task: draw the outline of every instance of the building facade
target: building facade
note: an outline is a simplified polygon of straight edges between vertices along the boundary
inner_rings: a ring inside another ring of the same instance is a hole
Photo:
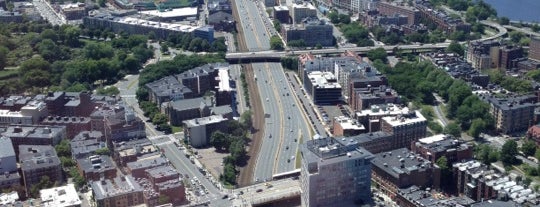
[[[322,138],[308,141],[300,147],[302,162],[300,178],[301,192],[301,198],[303,206],[348,206],[360,202],[369,203],[371,199],[370,181],[371,165],[370,161],[374,156],[364,149],[344,145],[331,138]]]

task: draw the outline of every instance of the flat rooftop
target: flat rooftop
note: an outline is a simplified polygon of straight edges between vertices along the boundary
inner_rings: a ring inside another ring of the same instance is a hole
[[[80,200],[76,190],[73,184],[66,184],[68,185],[58,187],[40,190],[40,197],[42,201],[42,206],[47,207],[61,207],[78,206],[82,204],[82,201]]]
[[[337,80],[335,76],[335,75],[330,72],[312,71],[314,72],[311,72],[307,75],[309,80],[312,82],[313,86],[317,87],[318,88],[341,88],[340,84],[336,82]]]
[[[219,91],[229,91],[233,90],[230,85],[229,70],[230,69],[223,67],[225,68],[219,68],[218,72],[219,84]]]
[[[427,121],[419,111],[416,110],[405,114],[400,114],[402,115],[388,117],[388,116],[384,117],[380,118],[385,121],[392,126],[397,126],[406,125],[419,122],[423,122]]]
[[[215,123],[223,122],[229,120],[221,115],[213,115],[211,116],[205,117],[192,119],[190,120],[183,121],[184,125],[185,123],[187,127],[192,127],[210,124]]]
[[[334,121],[340,125],[343,129],[358,130],[365,130],[365,127],[361,124],[357,122],[357,121],[345,116],[337,116],[339,117],[334,117]]]
[[[379,153],[375,155],[375,159],[372,160],[372,164],[376,167],[384,171],[395,178],[399,178],[400,175],[405,174],[409,174],[414,171],[422,171],[429,168],[432,168],[432,163],[417,155],[413,153],[406,148],[401,148],[395,150]]]
[[[365,116],[369,115],[370,116],[395,116],[401,114],[409,113],[410,109],[407,107],[403,107],[400,105],[393,104],[389,103],[390,104],[372,105],[369,107],[371,108],[355,112],[357,117]]]
[[[178,17],[189,16],[194,16],[198,14],[198,8],[196,7],[186,7],[184,8],[179,8],[162,11],[158,10],[154,10],[142,11],[140,13],[159,17],[166,18]]]
[[[99,200],[110,197],[113,197],[143,190],[141,187],[134,179],[131,175],[125,175],[127,176],[122,176],[111,179],[107,179],[100,181],[95,181],[91,183],[92,189],[93,190],[95,199]]]

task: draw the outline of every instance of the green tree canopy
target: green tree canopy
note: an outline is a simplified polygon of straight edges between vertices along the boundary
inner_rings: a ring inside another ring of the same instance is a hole
[[[521,150],[525,156],[534,156],[536,152],[536,144],[535,142],[531,140],[528,140],[524,142],[521,147]]]
[[[449,134],[456,138],[462,137],[461,136],[461,130],[462,130],[458,123],[449,123],[444,129],[444,133],[447,134]]]
[[[500,156],[502,161],[504,165],[512,165],[517,163],[518,161],[516,157],[516,155],[518,155],[517,143],[513,140],[509,140],[505,142],[505,143],[502,147]]]

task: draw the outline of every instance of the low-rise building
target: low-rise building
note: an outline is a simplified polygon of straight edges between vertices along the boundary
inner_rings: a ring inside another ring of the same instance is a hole
[[[533,206],[539,204],[538,194],[531,189],[525,186],[519,184],[508,176],[502,174],[475,160],[471,160],[466,162],[454,163],[452,167],[454,179],[453,180],[456,184],[457,193],[460,195],[464,195],[476,201],[480,201],[500,198],[513,201],[521,206]]]
[[[78,159],[85,158],[91,155],[94,155],[96,150],[106,148],[105,138],[101,132],[97,131],[82,131],[72,139],[70,143],[72,156],[73,159]]]
[[[61,10],[61,11],[65,17],[66,20],[77,20],[81,19],[86,16],[87,16],[86,8],[84,3],[73,3],[71,4],[65,4],[60,6]]]
[[[354,110],[362,110],[370,108],[370,106],[374,105],[391,104],[399,104],[400,100],[399,96],[396,91],[385,85],[380,85],[377,87],[373,87],[369,85],[365,88],[356,88],[352,89],[352,91],[350,103],[352,103],[351,108]]]
[[[353,146],[344,145],[332,138],[324,138],[306,141],[304,144],[300,145],[301,163],[300,185],[301,189],[301,200],[303,206],[351,206],[357,203],[369,203],[371,200],[371,162],[373,155],[362,148],[358,148]]]
[[[82,131],[87,131],[91,130],[91,119],[88,117],[64,117],[56,116],[58,117],[49,116],[48,117],[44,119],[41,123],[43,125],[65,126],[66,128],[66,137],[71,140],[74,137]]]
[[[44,176],[48,177],[50,182],[53,183],[57,181],[60,182],[62,181],[62,168],[60,160],[57,155],[55,150],[53,146],[47,145],[19,145],[19,154],[20,170],[22,173],[23,181],[28,195],[32,186],[39,183]]]
[[[214,101],[212,96],[211,98],[204,97],[199,98],[187,99],[170,102],[167,103],[165,107],[165,114],[167,114],[169,118],[170,124],[176,126],[182,126],[183,121],[191,119],[205,117],[210,115],[210,111],[209,107],[213,106]]]
[[[416,142],[412,143],[411,148],[412,152],[417,154],[426,159],[434,163],[440,158],[444,156],[449,164],[460,161],[472,159],[473,155],[472,147],[470,147],[466,144],[448,135],[439,134],[433,136],[420,139]]]
[[[173,76],[167,76],[158,80],[148,83],[145,85],[149,92],[148,91],[149,96],[149,100],[158,105],[159,107],[162,103],[166,102],[179,100],[186,99],[194,97],[193,91],[189,88],[182,84]]]
[[[130,162],[126,164],[128,173],[129,173],[135,178],[142,178],[146,177],[146,175],[145,170],[158,167],[159,166],[164,166],[169,164],[168,160],[164,158],[157,156],[158,157],[147,158],[149,159],[139,160],[134,162]]]
[[[326,104],[339,102],[341,99],[341,85],[337,81],[336,77],[330,72],[313,71],[307,75],[308,80],[304,81],[304,85],[307,93],[311,96],[314,103],[319,104]]]
[[[131,175],[122,176],[122,175],[113,179],[107,179],[96,181],[91,182],[91,188],[93,192],[93,196],[96,202],[97,206],[105,206],[126,207],[135,206],[144,203],[143,194],[143,189],[135,180]]]
[[[117,169],[111,157],[106,155],[92,155],[85,158],[77,159],[77,166],[80,174],[87,180],[97,181],[103,178],[111,179],[117,176]]]
[[[368,109],[356,111],[355,116],[359,123],[366,126],[367,131],[372,132],[381,131],[381,118],[384,117],[394,116],[396,117],[402,114],[406,114],[410,112],[410,109],[399,104],[395,104],[389,103],[390,104],[371,105]]]
[[[40,190],[41,206],[48,207],[79,207],[82,205],[82,201],[79,198],[79,196],[73,184],[68,184],[63,186]]]
[[[315,7],[309,3],[303,2],[300,4],[293,4],[290,10],[290,16],[291,16],[294,23],[300,23],[304,19],[310,17],[316,17],[317,13],[317,11]]]
[[[397,116],[387,116],[381,118],[381,131],[393,134],[394,138],[393,139],[392,148],[396,149],[397,148],[405,147],[410,148],[412,142],[416,141],[420,138],[426,137],[427,127],[427,121],[419,111],[411,111],[408,113]]]
[[[138,139],[134,140],[118,142],[113,142],[113,157],[116,162],[119,166],[123,166],[125,167],[127,163],[133,162],[137,161],[138,158],[142,156],[146,156],[146,155],[150,156],[154,155],[158,153],[158,149],[152,144],[150,140],[146,139]]]
[[[335,137],[338,141],[346,145],[356,145],[365,149],[370,152],[374,154],[387,151],[393,150],[392,145],[394,137],[393,134],[380,131],[375,132],[371,132],[362,134],[350,137]]]
[[[16,154],[10,139],[6,137],[0,137],[0,188],[5,189],[10,187],[20,185],[21,181],[21,178],[18,171],[17,164],[17,159]]]
[[[191,146],[196,147],[200,147],[205,146],[209,144],[212,133],[219,131],[225,132],[229,124],[229,120],[220,115],[214,115],[206,117],[193,119],[184,121],[184,135],[187,140]]]
[[[348,117],[342,116],[338,116],[340,117],[334,117],[333,124],[333,135],[336,136],[343,136],[347,137],[350,136],[354,136],[365,132],[366,128],[355,120]]]
[[[19,154],[19,145],[51,145],[53,146],[59,143],[61,140],[66,138],[66,130],[65,126],[46,126],[24,125],[18,125],[14,126],[8,126],[6,130],[1,135],[10,138],[13,144],[16,154]]]
[[[399,189],[409,187],[415,185],[423,188],[428,187],[438,188],[440,181],[440,169],[427,160],[426,160],[404,148],[394,150],[375,154],[375,157],[372,161],[373,168],[372,173],[372,178],[374,182],[378,184],[381,191],[387,195],[392,199],[395,199]]]
[[[115,105],[113,106],[105,105],[93,112],[91,116],[91,122],[92,130],[97,131],[101,131],[105,136],[108,146],[112,147],[112,142],[126,141],[128,140],[141,138],[146,136],[144,122],[140,118],[136,116],[132,108],[123,104],[121,105]]]
[[[236,31],[236,22],[232,14],[223,11],[219,11],[217,12],[209,15],[208,18],[208,24],[213,26],[216,31],[220,31],[231,32]]]
[[[286,6],[274,6],[273,9],[273,17],[281,23],[287,24],[291,23],[292,20],[289,18],[291,18],[289,14],[289,8]]]
[[[496,97],[491,94],[479,94],[480,99],[486,102],[490,105],[490,114],[494,117],[495,125],[495,129],[500,132],[505,134],[519,132],[523,132],[527,130],[532,125],[532,121],[534,117],[534,111],[535,105],[534,103],[536,100],[535,96],[522,96]]]
[[[324,20],[320,20],[316,18],[307,18],[302,20],[300,24],[283,25],[281,33],[285,41],[288,43],[292,41],[299,41],[303,40],[306,46],[310,47],[314,47],[318,45],[325,47],[336,45],[333,34],[333,27],[329,24],[327,24]]]
[[[401,207],[432,207],[455,206],[472,206],[470,205],[477,202],[467,197],[453,197],[440,196],[440,192],[433,192],[427,189],[423,190],[418,187],[413,185],[413,186],[403,189],[399,189],[395,199],[396,204]]]

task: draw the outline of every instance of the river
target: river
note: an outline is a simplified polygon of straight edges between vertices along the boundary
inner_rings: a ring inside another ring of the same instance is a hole
[[[488,3],[494,7],[497,11],[499,17],[505,16],[512,20],[516,21],[533,22],[540,22],[540,0],[484,0],[484,2]]]

